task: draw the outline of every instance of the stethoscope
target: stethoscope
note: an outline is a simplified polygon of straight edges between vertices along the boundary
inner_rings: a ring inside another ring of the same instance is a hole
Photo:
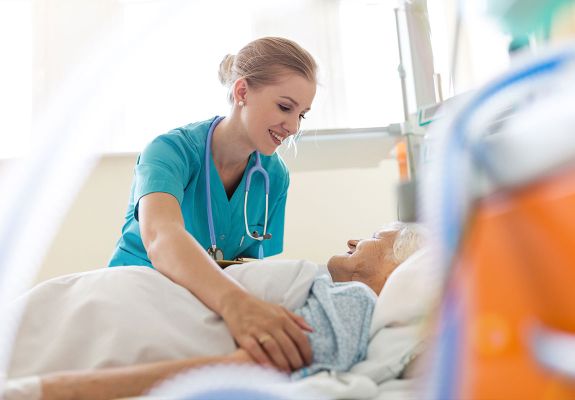
[[[249,238],[260,241],[258,258],[263,258],[263,248],[262,244],[263,240],[271,239],[272,235],[267,232],[269,193],[269,176],[266,170],[262,167],[260,153],[256,151],[256,160],[255,165],[248,170],[246,180],[244,203],[244,216],[245,230]],[[250,233],[248,225],[247,208],[249,191],[252,175],[256,172],[261,173],[264,179],[265,189],[265,212],[263,233],[262,235],[257,231]],[[215,261],[224,260],[224,255],[222,250],[217,247],[213,218],[211,199],[210,170],[210,160],[212,136],[216,126],[225,117],[216,117],[211,124],[207,135],[205,157],[205,167],[207,215],[211,245],[207,250],[208,253]]]

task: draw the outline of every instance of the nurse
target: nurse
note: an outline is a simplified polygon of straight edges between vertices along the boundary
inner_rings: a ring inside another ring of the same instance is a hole
[[[221,63],[219,73],[220,81],[229,88],[230,114],[225,117],[216,117],[186,125],[159,136],[146,147],[137,160],[128,208],[122,233],[108,266],[141,265],[154,268],[189,291],[224,319],[237,343],[259,363],[271,365],[285,371],[296,370],[312,361],[311,349],[304,332],[312,329],[303,319],[280,306],[264,302],[247,293],[221,271],[215,260],[223,258],[230,260],[240,257],[258,258],[280,253],[283,249],[284,214],[289,180],[288,170],[276,150],[281,143],[299,131],[301,121],[309,110],[315,96],[317,81],[317,66],[312,56],[297,44],[284,38],[266,37],[250,42],[234,56],[228,54]],[[190,89],[190,96],[202,95]],[[260,171],[267,170],[268,180]],[[254,165],[259,172],[250,173]]]

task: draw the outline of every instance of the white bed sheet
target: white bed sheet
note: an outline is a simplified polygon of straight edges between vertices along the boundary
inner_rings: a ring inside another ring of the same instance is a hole
[[[227,331],[224,322],[187,291],[152,269],[139,267],[122,267],[105,269],[56,278],[38,286],[19,300],[29,301],[14,348],[14,357],[7,375],[12,378],[32,375],[65,369],[88,369],[206,355],[227,354],[235,348],[233,340]],[[410,399],[410,387],[402,380],[395,381],[405,366],[420,350],[422,341],[421,322],[430,307],[439,287],[436,274],[425,262],[425,251],[415,254],[393,273],[379,297],[373,321],[367,359],[357,365],[348,373],[341,374],[321,373],[293,384],[305,391],[319,390],[330,398],[378,399],[386,393]],[[324,269],[306,261],[265,260],[228,268],[226,272],[248,290],[263,299],[294,309],[303,305],[314,277]]]

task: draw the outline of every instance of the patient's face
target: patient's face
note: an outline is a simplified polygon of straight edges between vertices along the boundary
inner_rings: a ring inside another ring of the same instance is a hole
[[[376,231],[371,238],[359,240],[349,240],[347,243],[348,249],[347,253],[333,256],[328,262],[328,268],[334,281],[338,282],[349,281],[360,281],[365,283],[369,286],[378,294],[387,278],[398,265],[393,256],[393,246],[397,233],[395,230],[382,230]]]

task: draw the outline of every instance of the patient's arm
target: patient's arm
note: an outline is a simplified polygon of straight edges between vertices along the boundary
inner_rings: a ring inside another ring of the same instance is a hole
[[[222,363],[254,363],[251,358],[245,350],[240,349],[227,356],[207,357],[168,361],[131,366],[89,371],[67,372],[49,374],[42,377],[42,400],[64,400],[71,399],[98,400],[113,399],[140,395],[146,392],[156,384],[180,372],[193,368]]]

